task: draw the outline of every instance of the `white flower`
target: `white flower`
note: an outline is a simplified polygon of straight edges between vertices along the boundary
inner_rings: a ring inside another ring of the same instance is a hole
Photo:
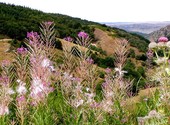
[[[165,68],[166,73],[169,75],[170,75],[170,69],[169,68]]]
[[[160,57],[156,60],[154,61],[159,65],[163,63],[166,63],[168,59],[167,57]]]
[[[149,48],[152,49],[157,47],[157,43],[153,42],[152,41],[149,45]]]
[[[115,68],[115,71],[118,72],[119,75],[121,76],[125,75],[123,74],[128,72],[123,70],[122,70],[119,68]]]
[[[7,114],[9,114],[9,108],[7,106],[1,105],[0,106],[0,116]]]
[[[41,84],[33,88],[32,92],[36,95],[37,94],[43,91],[44,90],[44,86]]]
[[[42,82],[40,78],[36,77],[34,79],[33,77],[32,85],[34,86],[38,86],[42,84]]]
[[[65,79],[72,79],[73,77],[73,76],[66,72],[63,73]]]
[[[8,94],[11,95],[15,93],[13,90],[14,89],[9,88],[7,91]]]
[[[85,103],[90,103],[94,101],[93,97],[96,96],[92,93],[85,93],[85,96],[87,96],[87,102]]]
[[[165,47],[166,45],[166,43],[162,42],[160,42],[156,45],[159,47]]]
[[[26,84],[24,82],[19,79],[17,79],[17,82],[20,84]]]
[[[155,117],[160,118],[161,116],[162,115],[155,110],[151,110],[148,114],[148,115],[150,118]]]
[[[81,100],[77,100],[75,104],[75,106],[76,108],[83,104],[84,100],[80,99]]]
[[[17,91],[20,95],[25,94],[26,94],[27,90],[24,84],[20,84],[17,89]]]
[[[36,95],[37,94],[43,91],[44,91],[45,88],[44,87],[42,82],[40,78],[36,77],[34,78],[33,79],[31,88],[32,90],[31,91],[31,95],[34,94]]]
[[[87,93],[90,89],[91,88],[86,87],[86,88]]]
[[[17,79],[17,82],[20,83],[22,81],[19,79]]]
[[[167,47],[170,47],[170,42],[169,40],[166,44]]]
[[[52,72],[56,71],[55,70],[54,66],[49,66],[49,68],[51,71]]]
[[[50,60],[46,58],[42,60],[41,65],[41,66],[45,68],[45,67],[49,67],[50,65]]]

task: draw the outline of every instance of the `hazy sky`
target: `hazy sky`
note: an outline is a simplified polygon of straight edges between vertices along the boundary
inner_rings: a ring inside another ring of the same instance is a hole
[[[68,15],[74,17],[78,17],[80,18],[98,22],[132,22],[139,21],[137,22],[150,21],[170,21],[170,9],[169,4],[170,6],[170,0],[0,0],[0,2],[12,3],[17,5],[21,5],[46,12],[58,13]]]

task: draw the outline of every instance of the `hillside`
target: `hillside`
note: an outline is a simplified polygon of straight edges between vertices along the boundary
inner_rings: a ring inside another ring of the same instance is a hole
[[[158,119],[162,123],[170,123],[166,121],[170,118],[169,107],[169,82],[170,70],[167,66],[167,62],[163,63],[159,69],[159,65],[154,64],[153,68],[148,70],[146,52],[150,41],[138,34],[126,31],[121,29],[100,24],[63,15],[46,13],[28,8],[0,3],[0,37],[0,55],[1,53],[0,63],[4,60],[10,60],[11,66],[7,61],[3,61],[0,71],[0,123],[4,125],[8,124],[15,125],[13,124],[22,125],[28,124],[43,125],[65,125],[69,124],[74,125],[82,125],[86,124],[91,125],[133,125],[149,123],[152,120]],[[89,39],[89,34],[92,45],[86,43]],[[51,41],[54,41],[54,46],[51,46]],[[153,125],[157,125],[160,123],[154,122]],[[169,51],[163,55],[169,55]],[[38,33],[29,32],[36,31]],[[41,21],[48,21],[43,23]],[[40,32],[39,27],[42,28]],[[24,43],[27,41],[29,44]],[[70,38],[71,40],[65,39]]]
[[[93,51],[95,51],[98,53],[93,53],[92,56],[94,63],[103,68],[108,68],[106,67],[114,68],[114,59],[113,55],[115,48],[115,40],[125,39],[129,41],[130,44],[129,49],[128,62],[125,68],[128,72],[127,77],[135,78],[136,82],[142,77],[142,73],[138,73],[138,69],[140,68],[144,69],[145,63],[146,58],[145,53],[147,50],[148,45],[150,41],[139,35],[134,33],[130,33],[124,30],[104,25],[98,23],[71,17],[69,16],[58,14],[45,13],[37,10],[33,10],[29,8],[1,3],[0,4],[0,39],[7,38],[15,39],[10,44],[16,47],[20,47],[22,42],[26,37],[27,32],[34,31],[39,32],[40,23],[43,21],[54,21],[55,27],[56,37],[60,40],[63,45],[67,42],[63,42],[63,37],[71,36],[74,40],[77,36],[77,33],[81,31],[87,32],[93,40],[92,42],[97,45],[94,47],[93,45]],[[71,47],[76,45],[73,44],[68,44]],[[17,41],[20,41],[18,45]],[[143,80],[142,83],[143,85]]]
[[[164,27],[159,30],[153,32],[149,34],[149,39],[152,41],[157,41],[158,38],[162,36],[164,36],[168,37],[169,41],[170,39],[170,25],[169,25],[165,27]]]
[[[57,29],[57,36],[63,38],[69,35],[73,37],[80,31],[83,30],[87,32],[93,37],[93,30],[87,25],[92,24],[96,24],[96,23],[84,20],[82,20],[78,18],[74,18],[64,15],[58,14],[44,13],[40,11],[36,10],[32,10],[32,9],[20,6],[10,5],[2,3],[0,3],[0,34],[6,35],[10,37],[10,38],[22,40],[23,39],[26,37],[26,33],[31,31],[35,31],[39,32],[40,30],[39,31],[40,22],[45,21],[54,21],[55,25],[56,24],[55,28]]]

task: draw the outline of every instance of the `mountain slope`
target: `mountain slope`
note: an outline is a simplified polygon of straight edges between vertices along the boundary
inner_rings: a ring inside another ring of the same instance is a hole
[[[35,31],[40,32],[39,27],[41,22],[44,21],[53,21],[55,24],[55,26],[57,37],[62,38],[67,37],[65,36],[70,36],[74,38],[76,37],[78,32],[82,31],[82,30],[90,34],[90,37],[94,38],[94,31],[95,27],[99,27],[103,29],[108,32],[112,32],[111,35],[112,37],[117,38],[124,38],[128,40],[133,46],[138,48],[139,50],[141,47],[140,43],[143,46],[145,46],[143,51],[145,51],[148,43],[149,43],[147,40],[139,35],[138,36],[134,34],[126,32],[126,31],[118,29],[119,28],[112,28],[105,25],[102,25],[98,23],[85,20],[82,20],[78,18],[74,18],[69,16],[58,14],[45,13],[40,11],[20,6],[11,5],[2,3],[0,3],[0,34],[6,35],[13,39],[17,39],[21,40],[25,38],[26,37],[26,33],[31,31]],[[140,45],[140,47],[137,46]]]
[[[149,38],[151,41],[155,41],[156,42],[159,37],[164,36],[168,37],[169,41],[170,39],[170,25],[167,25],[169,26],[164,27],[159,30],[153,32],[149,34]]]
[[[0,34],[4,34],[10,36],[8,37],[19,39],[21,40],[25,38],[26,37],[26,33],[32,31],[39,31],[39,24],[43,21],[54,21],[55,25],[56,24],[55,28],[57,29],[57,35],[62,38],[68,35],[72,36],[72,37],[76,35],[80,30],[83,30],[87,32],[92,36],[93,36],[93,30],[87,25],[92,24],[96,24],[96,23],[84,20],[82,20],[78,18],[73,18],[65,15],[57,14],[52,14],[44,13],[40,11],[36,10],[32,10],[32,9],[20,6],[11,5],[2,3],[0,3]]]
[[[27,32],[34,31],[39,32],[39,26],[42,21],[54,21],[55,27],[56,37],[60,39],[63,45],[69,42],[63,41],[63,37],[71,36],[74,40],[76,36],[77,38],[77,33],[81,31],[87,32],[93,40],[92,42],[97,45],[94,47],[94,51],[91,56],[94,61],[94,63],[100,67],[105,68],[109,67],[110,68],[114,68],[114,59],[113,54],[116,47],[115,42],[116,39],[124,39],[128,40],[130,44],[130,48],[127,65],[126,64],[125,70],[128,71],[127,78],[135,79],[134,82],[134,86],[135,86],[140,78],[141,83],[138,84],[142,86],[144,85],[144,80],[142,80],[142,77],[145,77],[142,72],[139,72],[140,69],[144,70],[145,60],[146,59],[144,56],[150,41],[139,35],[132,33],[127,32],[127,31],[112,27],[89,21],[71,17],[65,15],[45,13],[37,10],[34,10],[20,6],[10,5],[0,3],[0,36],[8,36],[9,38],[16,39],[11,41],[12,45],[16,47],[20,47],[14,45],[22,45],[15,42],[18,40],[22,41],[26,36]],[[67,44],[71,49],[76,45],[74,44]],[[57,56],[60,57],[62,54],[61,49]],[[56,62],[62,62],[62,60],[57,60],[56,58]],[[133,87],[134,91],[138,90]]]

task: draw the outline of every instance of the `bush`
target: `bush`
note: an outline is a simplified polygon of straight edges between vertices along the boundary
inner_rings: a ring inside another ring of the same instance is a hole
[[[98,52],[103,55],[106,55],[106,51],[102,50],[102,49],[92,45],[91,44],[90,49]]]
[[[144,54],[140,55],[137,55],[136,58],[138,60],[146,61],[147,60],[147,56]]]
[[[135,53],[134,49],[129,49],[128,56],[128,57],[135,58]]]
[[[54,44],[54,47],[58,49],[63,50],[61,41],[60,40],[56,40]]]
[[[145,77],[145,71],[143,67],[141,66],[137,68],[137,73],[138,71],[141,75],[141,76]]]
[[[114,65],[114,57],[108,57],[102,58],[98,56],[97,55],[92,53],[91,56],[91,58],[95,61],[93,62],[99,66],[100,67],[105,68],[109,67],[112,68],[116,67]]]

